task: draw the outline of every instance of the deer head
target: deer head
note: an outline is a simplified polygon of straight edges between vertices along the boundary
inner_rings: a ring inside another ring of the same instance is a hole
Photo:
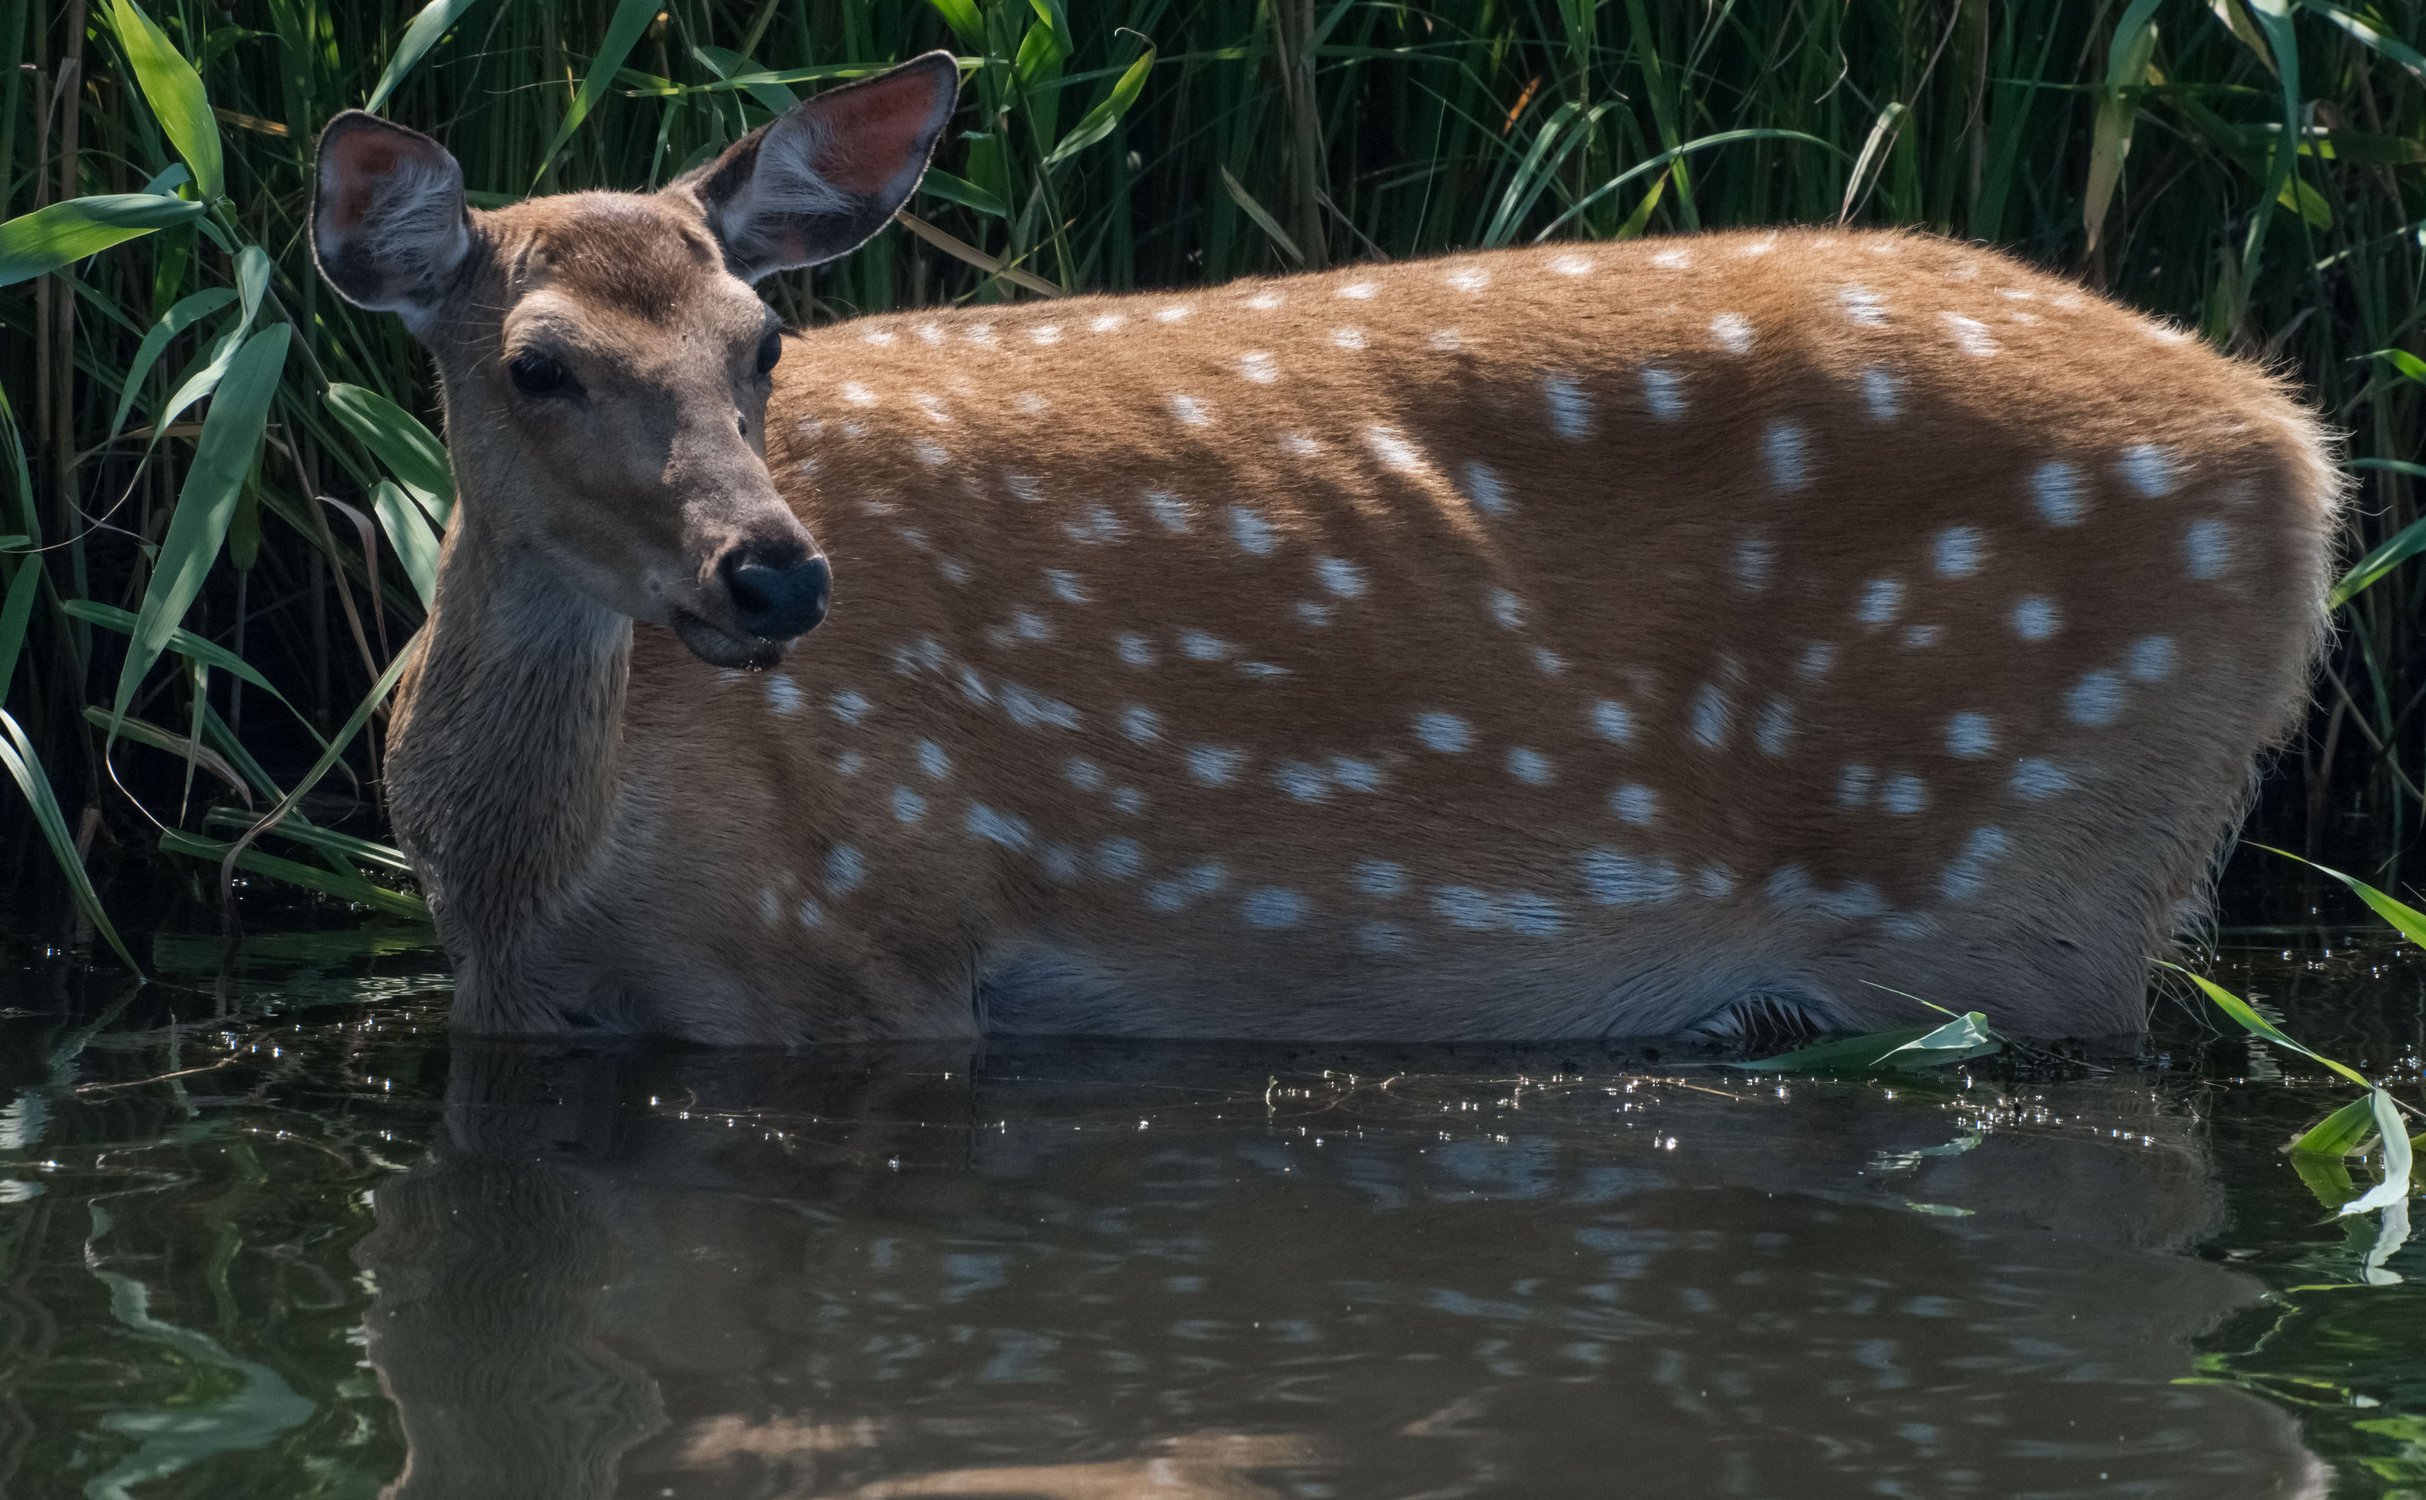
[[[319,269],[340,295],[363,308],[397,312],[436,358],[466,528],[613,613],[672,628],[696,655],[719,666],[767,666],[825,615],[828,565],[766,470],[762,424],[781,340],[777,317],[752,288],[765,275],[844,255],[882,227],[915,188],[956,98],[957,66],[940,51],[808,102],[746,136],[713,161],[656,193],[581,193],[538,198],[486,213],[467,208],[460,165],[435,140],[355,110],[334,118],[320,139],[311,235]]]

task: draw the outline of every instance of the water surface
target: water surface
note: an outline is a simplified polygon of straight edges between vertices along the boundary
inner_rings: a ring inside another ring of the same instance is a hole
[[[2343,1095],[2170,1007],[2146,1056],[2098,1062],[2008,1055],[1928,1080],[1824,1081],[1732,1073],[1674,1049],[994,1045],[783,1054],[518,1046],[448,1038],[442,966],[408,937],[297,933],[260,940],[226,970],[211,940],[158,938],[150,988],[19,943],[0,974],[0,1489],[23,1496],[817,1496],[2114,1495],[2203,1497],[2396,1493],[2426,1485],[2425,1299],[2404,1278],[2426,1265],[2371,1218],[2337,1221],[2276,1146]],[[2418,969],[2396,948],[2264,935],[2235,940],[2216,972],[2347,1061],[2417,1074]]]

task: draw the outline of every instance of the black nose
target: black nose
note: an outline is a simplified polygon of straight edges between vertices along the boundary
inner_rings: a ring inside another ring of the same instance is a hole
[[[787,641],[817,626],[826,615],[830,591],[830,570],[826,559],[793,545],[779,544],[775,546],[747,545],[727,551],[717,566],[732,601],[736,622],[743,631],[767,640]]]

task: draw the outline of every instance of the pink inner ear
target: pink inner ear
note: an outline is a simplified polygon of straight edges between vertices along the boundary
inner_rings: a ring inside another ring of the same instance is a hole
[[[347,132],[329,146],[337,190],[328,209],[336,227],[349,230],[360,226],[384,178],[395,170],[402,154],[397,143],[368,132]]]
[[[829,96],[820,112],[829,134],[813,165],[819,176],[836,187],[861,196],[877,196],[892,190],[900,174],[912,165],[938,105],[937,91],[927,70],[917,70],[905,76],[880,81]]]

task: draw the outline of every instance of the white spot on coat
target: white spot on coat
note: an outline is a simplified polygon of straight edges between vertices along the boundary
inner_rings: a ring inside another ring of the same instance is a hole
[[[1147,491],[1143,498],[1149,513],[1158,525],[1172,534],[1186,534],[1192,529],[1192,511],[1187,503],[1169,490],[1158,489]]]
[[[1985,548],[1983,534],[1978,528],[1969,526],[1952,526],[1940,532],[1934,542],[1932,553],[1933,567],[1939,575],[1952,578],[1969,577],[1977,573],[1982,565]]]
[[[1553,430],[1562,438],[1577,440],[1588,436],[1592,425],[1591,399],[1579,383],[1570,377],[1559,375],[1544,375],[1541,384]]]
[[[1631,711],[1620,701],[1603,699],[1596,702],[1591,710],[1594,731],[1603,739],[1620,744],[1630,743],[1634,735],[1634,720]]]
[[[1335,347],[1347,351],[1362,351],[1367,345],[1366,335],[1363,329],[1351,326],[1346,326],[1333,329],[1330,335],[1330,341]]]
[[[2116,463],[2116,471],[2129,487],[2145,498],[2156,498],[2171,493],[2181,483],[2178,463],[2167,450],[2154,444],[2138,444],[2124,450]]]
[[[1494,516],[1507,514],[1509,505],[1505,489],[1496,472],[1480,462],[1469,462],[1462,467],[1465,495],[1477,509]]]
[[[1168,404],[1175,418],[1185,425],[1199,427],[1209,425],[1212,419],[1209,409],[1204,402],[1192,395],[1176,393],[1168,397]]]
[[[1114,636],[1116,653],[1125,664],[1139,668],[1150,668],[1156,663],[1157,655],[1151,642],[1141,632],[1123,631]]]
[[[1665,421],[1675,420],[1684,414],[1687,404],[1683,389],[1683,377],[1675,371],[1661,366],[1646,366],[1640,374],[1645,407],[1654,418]]]
[[[1706,748],[1716,749],[1723,745],[1727,736],[1730,716],[1730,705],[1724,688],[1714,683],[1704,685],[1696,694],[1692,711],[1690,731],[1693,739]]]
[[[2212,580],[2221,576],[2228,566],[2230,557],[2230,532],[2225,522],[2209,518],[2195,521],[2187,528],[2184,538],[2185,564],[2188,576],[2195,580]]]
[[[801,707],[802,699],[796,683],[788,676],[783,674],[770,674],[766,679],[765,690],[770,707],[778,714],[792,714]]]
[[[1681,893],[1681,878],[1675,866],[1665,859],[1646,857],[1604,847],[1586,851],[1580,861],[1582,881],[1587,893],[1599,904],[1616,906],[1669,901]]]
[[[2040,757],[2023,757],[2016,760],[2008,783],[2015,794],[2029,800],[2043,800],[2071,789],[2075,784],[2074,778],[2054,762]]]
[[[1763,753],[1773,758],[1783,755],[1791,738],[1793,726],[1793,704],[1783,696],[1772,696],[1760,708],[1755,720],[1755,741]]]
[[[898,821],[904,824],[916,824],[924,818],[928,804],[924,796],[908,786],[895,786],[892,791],[891,798],[894,815]]]
[[[2039,465],[2032,473],[2029,481],[2034,505],[2045,522],[2054,526],[2072,526],[2081,520],[2084,508],[2082,472],[2075,466],[2062,460],[2052,460]]]
[[[1883,300],[1871,289],[1857,285],[1846,285],[1839,290],[1839,300],[1847,319],[1859,325],[1873,327],[1882,326],[1887,319]]]
[[[2158,683],[2171,675],[2176,663],[2176,648],[2172,637],[2152,634],[2132,642],[2126,653],[2126,672],[2135,681],[2143,683]]]
[[[1612,812],[1622,821],[1637,826],[1648,826],[1656,817],[1657,795],[1653,788],[1639,783],[1628,783],[1613,789],[1609,799]]]
[[[2092,727],[2111,725],[2120,715],[2124,706],[2125,690],[2121,678],[2114,671],[2099,669],[2088,673],[2065,692],[2065,712],[2073,722]]]
[[[1047,568],[1044,574],[1049,592],[1056,598],[1067,604],[1082,605],[1089,603],[1090,599],[1078,575],[1068,570]]]
[[[1256,556],[1270,555],[1279,545],[1278,533],[1261,514],[1243,505],[1233,505],[1228,512],[1233,541],[1242,550]]]
[[[2012,614],[2012,626],[2018,636],[2027,641],[2037,642],[2051,638],[2061,627],[2060,613],[2054,602],[2042,596],[2027,596],[2017,603]]]
[[[1876,774],[1872,767],[1861,763],[1850,763],[1843,767],[1839,774],[1837,786],[1837,803],[1841,808],[1854,809],[1863,806],[1868,800],[1876,780]]]
[[[1904,387],[1900,378],[1883,367],[1873,366],[1864,371],[1862,382],[1864,400],[1873,421],[1883,423],[1895,420],[1903,413]]]
[[[1379,899],[1393,899],[1403,895],[1407,887],[1407,875],[1404,866],[1395,862],[1379,860],[1363,860],[1352,867],[1351,878],[1354,887],[1363,894]]]
[[[1509,749],[1504,760],[1510,776],[1528,784],[1538,786],[1548,785],[1554,778],[1553,768],[1547,757],[1537,750],[1522,746]]]
[[[1235,651],[1234,645],[1199,629],[1189,628],[1177,632],[1176,641],[1182,655],[1195,661],[1213,661],[1225,659]]]
[[[1716,316],[1710,325],[1712,335],[1727,353],[1739,355],[1749,352],[1755,342],[1754,330],[1742,315],[1730,312]]]
[[[1072,730],[1080,727],[1080,714],[1068,703],[1014,684],[1005,683],[1000,686],[999,698],[1006,715],[1019,727],[1049,726]]]
[[[2001,828],[1990,826],[1973,829],[1960,852],[1949,864],[1940,883],[1947,900],[1963,901],[1977,895],[1984,886],[1989,866],[2004,855],[2009,846],[2008,837]]]
[[[1504,629],[1517,630],[1522,628],[1524,621],[1524,604],[1518,595],[1503,587],[1494,587],[1487,594],[1487,608],[1495,622]]]
[[[1864,587],[1857,607],[1856,616],[1862,623],[1874,626],[1886,624],[1899,614],[1903,606],[1904,586],[1899,579],[1887,577],[1870,580]]]
[[[1789,422],[1774,422],[1767,429],[1763,438],[1764,457],[1771,484],[1779,490],[1790,491],[1801,489],[1809,483],[1807,434],[1800,425]]]
[[[944,749],[934,741],[921,739],[916,746],[916,758],[921,769],[929,778],[939,780],[947,778],[950,773],[950,760]]]
[[[1396,428],[1374,424],[1364,429],[1364,438],[1368,446],[1383,466],[1395,471],[1408,472],[1420,469],[1425,462],[1419,448]]]
[[[1240,914],[1251,927],[1269,930],[1294,928],[1303,924],[1311,908],[1308,898],[1301,892],[1283,887],[1259,887],[1246,892],[1240,903]]]
[[[1316,571],[1324,587],[1335,595],[1344,598],[1360,597],[1367,590],[1362,570],[1354,563],[1344,558],[1324,557],[1317,560]]]
[[[1433,710],[1420,713],[1415,717],[1413,725],[1416,736],[1426,747],[1441,753],[1461,753],[1471,747],[1473,736],[1471,725],[1461,717],[1447,712]]]
[[[982,804],[973,803],[968,808],[964,822],[965,830],[971,837],[1015,850],[1025,850],[1032,838],[1032,831],[1024,820]]]
[[[1245,751],[1236,748],[1210,745],[1194,745],[1185,750],[1184,759],[1191,777],[1202,785],[1223,786],[1233,782],[1246,761]]]
[[[1147,743],[1160,739],[1161,731],[1159,715],[1152,709],[1139,705],[1131,705],[1122,710],[1119,721],[1123,735],[1134,743]]]
[[[1997,353],[1999,347],[1985,324],[1976,319],[1960,314],[1949,312],[1940,314],[1951,336],[1961,351],[1975,357],[1988,357]]]
[[[858,848],[849,844],[837,844],[830,849],[824,862],[824,883],[830,895],[846,894],[865,882],[866,860]]]
[[[1887,775],[1880,785],[1879,804],[1883,810],[1891,814],[1908,816],[1918,814],[1926,808],[1929,799],[1926,785],[1915,775],[1906,771]]]
[[[1263,351],[1253,351],[1240,356],[1237,362],[1241,376],[1249,381],[1260,384],[1273,384],[1278,378],[1279,372],[1271,354]]]
[[[1100,841],[1094,852],[1094,862],[1098,871],[1108,878],[1123,881],[1134,880],[1144,871],[1145,851],[1136,839],[1123,836],[1114,836]]]
[[[1985,714],[1968,710],[1955,713],[1948,722],[1946,743],[1949,753],[1959,758],[1974,759],[1985,757],[1995,748],[1995,735],[1991,722]]]
[[[1297,801],[1310,803],[1327,799],[1331,790],[1329,779],[1322,769],[1303,761],[1284,761],[1272,770],[1271,779],[1284,794]]]

